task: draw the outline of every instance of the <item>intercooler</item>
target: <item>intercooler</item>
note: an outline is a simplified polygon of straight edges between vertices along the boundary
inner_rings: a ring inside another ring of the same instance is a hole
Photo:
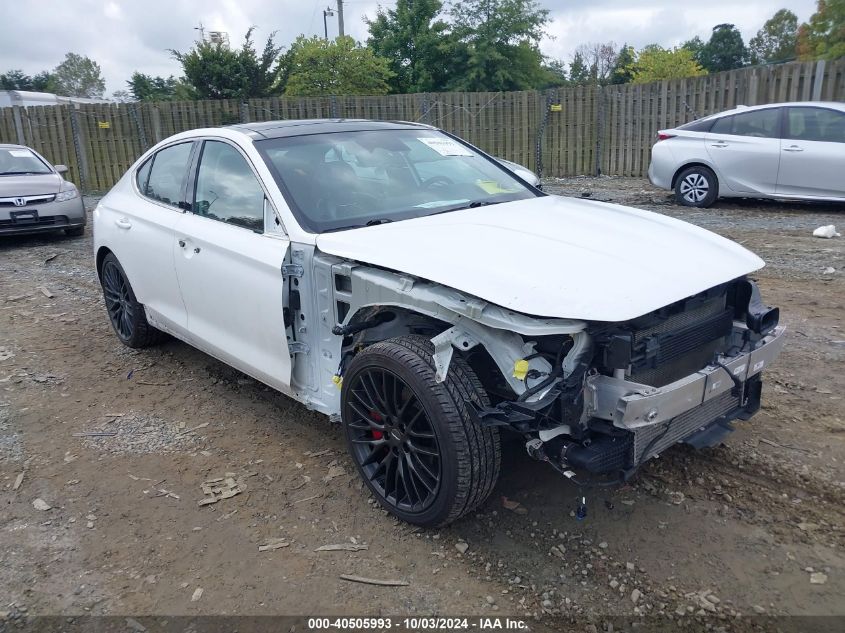
[[[632,464],[639,464],[646,450],[651,454],[661,452],[670,446],[686,438],[715,420],[734,411],[741,406],[740,397],[729,390],[690,410],[664,423],[648,427],[643,427],[634,432],[633,453]]]

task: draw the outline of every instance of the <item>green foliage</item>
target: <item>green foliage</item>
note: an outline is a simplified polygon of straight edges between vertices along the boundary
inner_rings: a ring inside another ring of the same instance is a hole
[[[192,88],[182,79],[177,79],[171,75],[167,78],[148,75],[135,71],[127,83],[129,92],[136,101],[164,101],[189,100],[193,98]]]
[[[636,60],[636,53],[633,47],[626,44],[620,49],[613,68],[608,79],[610,84],[623,84],[632,82],[634,78],[633,73],[633,67]]]
[[[794,12],[787,9],[781,9],[772,16],[749,42],[749,49],[752,64],[772,62],[787,61],[794,59],[796,55],[796,51],[798,27],[798,19]]]
[[[51,73],[47,71],[43,71],[33,76],[26,75],[21,69],[14,69],[0,75],[0,89],[5,90],[15,90],[45,92],[55,92],[55,80]]]
[[[691,53],[694,60],[700,64],[702,60],[702,55],[706,44],[699,36],[695,36],[683,43],[681,47],[687,50]]]
[[[615,42],[611,42],[601,43],[588,43],[582,44],[577,47],[576,52],[582,59],[588,70],[588,78],[590,83],[601,85],[607,84],[616,65],[619,54],[616,48]]]
[[[587,83],[590,78],[590,70],[585,61],[582,52],[576,51],[570,64],[569,77],[570,83],[579,84]]]
[[[542,66],[541,70],[546,75],[541,85],[537,86],[538,89],[543,89],[559,87],[565,85],[567,81],[566,64],[560,60],[550,60]]]
[[[542,67],[544,59],[539,49],[539,42],[545,33],[545,27],[549,20],[549,12],[533,0],[458,0],[451,8],[453,32],[465,47],[465,53],[453,59],[460,71],[450,80],[450,88],[454,90],[479,91],[500,91],[529,89],[542,84],[548,77]]]
[[[389,67],[389,60],[376,56],[371,49],[362,46],[349,36],[339,37],[332,42],[317,36],[307,38],[301,35],[291,46],[282,63],[286,95],[300,96],[342,95],[346,94],[385,95],[390,89],[389,81],[394,76]]]
[[[747,63],[749,55],[740,32],[734,24],[719,24],[713,28],[710,39],[702,48],[696,59],[703,68],[710,72],[716,72],[730,70],[742,67]]]
[[[812,15],[808,23],[802,25],[799,30],[798,37],[798,54],[800,60],[833,59],[845,56],[845,0],[818,0],[816,12]]]
[[[633,62],[628,66],[627,71],[631,76],[633,83],[645,83],[663,80],[684,78],[698,76],[706,74],[705,70],[698,64],[689,48],[681,47],[669,49],[654,44],[645,47],[637,54]]]
[[[282,48],[274,44],[274,33],[269,36],[260,55],[255,49],[252,39],[253,27],[246,32],[244,43],[240,49],[232,50],[225,43],[204,41],[198,42],[186,54],[170,49],[171,56],[182,64],[186,82],[191,86],[196,96],[201,99],[243,99],[265,97],[271,95],[277,86],[278,62]]]
[[[440,0],[398,0],[394,9],[379,8],[375,20],[366,19],[370,35],[367,44],[376,56],[387,59],[394,77],[390,80],[390,91],[394,93],[408,93],[442,91],[447,90],[455,70],[455,62],[460,60],[460,44],[456,36],[451,33],[449,25],[441,19],[443,4]]]
[[[68,52],[64,60],[53,71],[55,93],[63,96],[93,98],[102,98],[105,88],[105,82],[102,76],[99,64],[86,56],[82,56],[75,53]]]

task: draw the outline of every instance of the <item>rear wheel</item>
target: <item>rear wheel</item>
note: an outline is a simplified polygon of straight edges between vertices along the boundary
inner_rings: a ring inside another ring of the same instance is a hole
[[[140,348],[152,345],[160,341],[163,337],[163,333],[156,329],[147,322],[143,306],[138,302],[122,267],[114,254],[108,253],[102,262],[100,277],[106,306],[111,324],[119,339],[127,346],[133,348]]]
[[[387,510],[404,521],[426,527],[445,525],[478,507],[489,495],[497,481],[501,459],[498,430],[480,426],[470,414],[470,401],[484,407],[490,403],[478,379],[462,357],[453,357],[446,379],[437,384],[432,358],[433,346],[428,339],[418,336],[403,336],[371,345],[356,355],[344,377],[342,393],[342,416],[349,452],[364,482]]]
[[[718,181],[714,172],[706,166],[692,166],[682,171],[676,179],[675,192],[676,201],[681,205],[695,207],[708,207],[712,205],[718,196]]]

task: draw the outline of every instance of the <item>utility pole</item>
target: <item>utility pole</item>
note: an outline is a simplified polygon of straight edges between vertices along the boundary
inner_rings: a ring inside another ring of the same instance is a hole
[[[334,12],[329,6],[323,11],[324,27],[324,38],[328,41],[327,22],[327,16],[334,16]]]
[[[338,24],[339,36],[344,36],[344,27],[343,4],[343,0],[337,0]]]
[[[203,22],[199,22],[199,26],[198,27],[194,27],[194,30],[198,30],[200,34],[200,39],[201,41],[205,41],[205,29],[202,23]]]

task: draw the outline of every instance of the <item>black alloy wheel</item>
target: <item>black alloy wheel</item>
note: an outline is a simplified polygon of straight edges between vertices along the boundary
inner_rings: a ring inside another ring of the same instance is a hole
[[[129,291],[129,285],[115,261],[105,261],[102,270],[102,283],[105,302],[112,325],[121,340],[128,340],[132,338],[133,330],[133,307]]]
[[[417,335],[405,335],[371,344],[356,354],[344,374],[341,396],[341,415],[349,452],[364,482],[382,506],[401,520],[425,527],[445,526],[478,507],[490,494],[497,480],[501,461],[498,429],[481,425],[471,409],[489,406],[489,399],[477,376],[463,357],[454,354],[444,381],[436,381],[431,340]]]
[[[440,487],[441,469],[440,447],[433,427],[420,401],[411,389],[399,376],[384,368],[372,367],[358,373],[349,387],[347,406],[350,414],[347,423],[353,456],[372,485],[384,499],[397,508],[409,512],[420,512],[430,507]]]
[[[159,342],[164,336],[162,332],[156,329],[148,323],[143,305],[138,302],[124,270],[114,254],[108,253],[103,259],[100,269],[100,278],[105,303],[111,325],[121,342],[132,348],[142,348]]]

